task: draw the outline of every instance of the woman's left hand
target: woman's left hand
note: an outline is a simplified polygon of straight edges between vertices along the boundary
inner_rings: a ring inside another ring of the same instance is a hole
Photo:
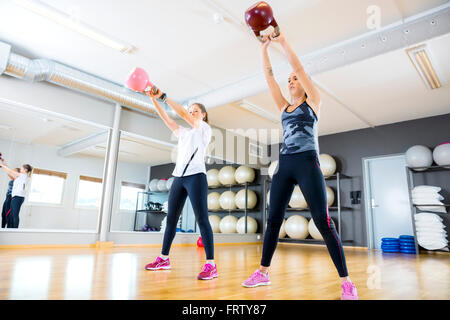
[[[270,34],[270,38],[272,41],[282,43],[286,41],[286,38],[285,38],[283,33],[281,31],[279,35],[275,37],[275,31]]]

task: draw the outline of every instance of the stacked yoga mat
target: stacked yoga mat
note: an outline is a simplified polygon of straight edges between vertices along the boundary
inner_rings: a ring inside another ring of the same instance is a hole
[[[409,235],[402,235],[398,238],[393,238],[385,237],[387,238],[382,238],[381,247],[383,253],[397,253],[414,254],[416,253],[414,241],[414,237]]]
[[[418,244],[422,247],[428,250],[448,250],[448,244],[447,233],[445,230],[445,226],[442,218],[435,214],[427,212],[422,212],[414,215]]]

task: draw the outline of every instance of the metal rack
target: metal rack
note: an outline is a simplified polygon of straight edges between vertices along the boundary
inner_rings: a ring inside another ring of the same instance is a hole
[[[137,217],[139,213],[145,213],[146,215],[151,214],[155,214],[162,215],[166,213],[163,211],[144,209],[139,209],[140,201],[140,196],[142,196],[146,197],[146,201],[142,201],[145,203],[148,201],[151,195],[162,195],[167,194],[168,196],[168,191],[145,191],[141,192],[138,192],[137,197],[135,214],[134,221],[134,231],[140,231],[142,230],[137,230],[136,225],[137,221]]]
[[[345,207],[341,206],[341,197],[340,193],[341,189],[340,185],[342,179],[351,179],[352,177],[339,173],[333,175],[326,178],[325,180],[336,180],[336,206],[327,207],[331,211],[337,211],[338,215],[338,234],[341,235],[341,215],[342,211],[349,211],[353,209],[350,207]],[[282,238],[278,240],[281,242],[305,243],[316,244],[322,244],[326,243],[322,240],[310,239],[298,239],[286,238]],[[264,190],[263,194],[264,200],[263,221],[266,222],[268,213],[267,198],[266,200],[269,184],[270,186],[271,180],[267,179],[264,182]],[[287,208],[285,212],[299,212],[310,213],[310,209],[303,209]],[[344,241],[340,240],[344,243],[352,243],[354,240],[348,240]],[[263,233],[263,238],[266,230],[266,224],[264,224]]]
[[[249,183],[247,182],[243,184],[238,184],[226,186],[212,187],[208,187],[209,190],[218,189],[227,189],[231,191],[233,189],[245,187],[245,207],[244,209],[222,210],[218,210],[214,211],[208,209],[208,212],[215,213],[229,213],[227,214],[236,213],[244,213],[245,219],[245,234],[247,234],[247,221],[248,213],[251,212],[258,212],[261,210],[255,209],[248,209],[248,190],[249,186],[260,186],[260,184],[256,183]]]
[[[431,166],[427,167],[406,167],[406,171],[408,179],[409,196],[411,209],[411,215],[414,235],[415,249],[417,253],[420,253],[420,250],[428,252],[438,251],[439,252],[447,252],[449,251],[438,249],[440,250],[428,250],[418,245],[417,239],[417,235],[415,221],[415,214],[417,214],[417,207],[419,206],[423,207],[430,206],[436,207],[437,206],[446,207],[450,207],[450,204],[438,205],[435,204],[431,205],[414,205],[412,198],[412,191],[414,187],[414,183],[413,174],[422,173],[442,171],[450,171],[450,166]],[[438,215],[444,215],[442,216],[448,215],[448,213],[432,212]]]

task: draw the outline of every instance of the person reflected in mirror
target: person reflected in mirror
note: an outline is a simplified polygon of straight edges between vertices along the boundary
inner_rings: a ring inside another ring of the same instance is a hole
[[[5,171],[8,175],[14,179],[13,186],[11,192],[11,199],[10,210],[8,215],[7,224],[7,228],[18,228],[19,224],[19,215],[21,207],[25,199],[26,193],[26,187],[33,169],[29,164],[25,164],[21,166],[19,172],[13,169],[9,168],[4,159],[1,159],[0,165],[1,169]]]
[[[8,178],[9,176],[10,180],[8,184],[8,187],[5,200],[3,204],[2,211],[2,223],[1,228],[5,228],[7,224],[7,220],[9,215],[11,211],[11,203],[12,195],[11,197],[13,185],[15,178],[14,176],[8,173]],[[20,168],[15,168],[14,170],[18,173],[20,172]]]

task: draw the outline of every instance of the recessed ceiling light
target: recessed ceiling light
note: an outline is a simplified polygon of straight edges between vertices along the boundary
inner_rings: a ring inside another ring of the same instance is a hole
[[[128,53],[136,49],[135,47],[104,33],[97,29],[82,22],[78,21],[71,16],[52,7],[38,0],[14,0],[14,2],[22,7],[68,28],[83,35],[112,48],[121,52]]]
[[[428,88],[433,89],[437,89],[442,86],[441,82],[432,64],[426,45],[423,45],[412,48],[405,50],[411,61]]]

